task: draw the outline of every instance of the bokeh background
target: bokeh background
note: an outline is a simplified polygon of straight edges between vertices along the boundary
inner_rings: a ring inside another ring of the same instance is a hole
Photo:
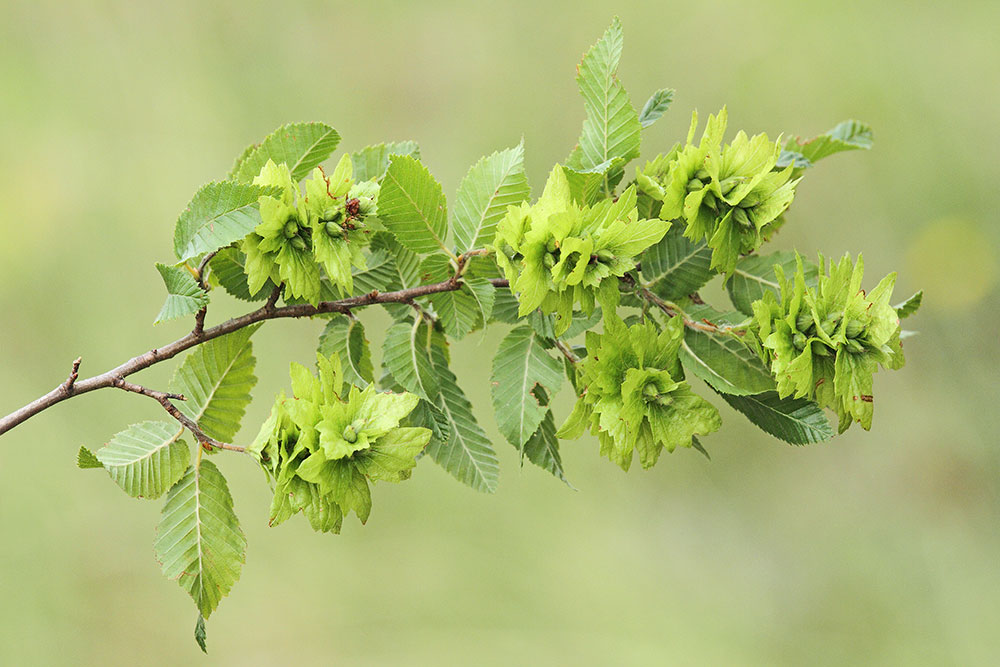
[[[415,139],[448,194],[480,155],[525,140],[528,173],[537,194],[551,164],[565,157],[578,135],[584,112],[574,83],[575,63],[618,13],[625,23],[626,45],[620,75],[638,108],[656,87],[676,87],[674,108],[643,137],[647,157],[684,136],[691,110],[713,111],[726,103],[734,127],[811,136],[853,116],[875,126],[875,150],[835,156],[809,172],[776,247],[865,254],[869,283],[898,268],[898,298],[923,287],[925,307],[908,325],[921,333],[906,343],[908,367],[876,378],[876,424],[825,444],[795,449],[754,430],[723,404],[724,430],[704,440],[713,461],[687,450],[664,457],[653,471],[624,473],[599,456],[592,437],[564,444],[564,461],[575,492],[533,466],[519,469],[516,454],[497,434],[488,397],[488,367],[499,336],[472,337],[455,346],[455,366],[502,458],[502,481],[496,496],[474,494],[426,459],[407,484],[377,486],[369,525],[348,521],[341,536],[315,535],[301,519],[267,529],[268,492],[261,473],[240,457],[220,455],[250,547],[241,580],[209,622],[209,657],[201,656],[191,636],[196,614],[185,592],[161,577],[150,546],[161,503],[129,500],[100,473],[74,468],[78,445],[98,446],[129,422],[163,416],[150,400],[106,390],[65,403],[0,438],[0,664],[263,664],[740,664],[997,664],[1000,659],[1000,458],[997,451],[998,269],[1000,5],[987,2],[705,2],[307,3],[0,0],[0,413],[12,410],[61,382],[78,354],[88,376],[184,333],[188,323],[151,324],[164,296],[153,262],[171,259],[173,221],[199,185],[224,175],[241,149],[289,120],[325,120],[338,128],[348,151],[383,140]],[[260,384],[239,439],[251,439],[294,360],[310,362],[322,321],[270,323],[254,338]],[[139,375],[146,384],[164,387],[174,362]],[[237,312],[238,305],[213,305],[209,322]],[[381,318],[368,328],[378,356]],[[560,419],[571,401],[565,386],[559,397]]]

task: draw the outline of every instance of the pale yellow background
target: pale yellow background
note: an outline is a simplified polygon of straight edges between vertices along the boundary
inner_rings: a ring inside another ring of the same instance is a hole
[[[551,163],[566,157],[584,116],[573,78],[579,58],[618,12],[627,33],[621,76],[638,107],[656,87],[677,87],[675,107],[644,136],[647,156],[683,137],[693,107],[709,113],[727,102],[732,125],[756,132],[814,134],[852,116],[875,126],[876,150],[836,156],[809,172],[776,247],[865,254],[869,285],[898,268],[898,297],[926,289],[925,308],[906,325],[922,333],[906,343],[907,368],[876,377],[876,426],[821,445],[795,449],[757,432],[725,406],[723,431],[703,440],[713,461],[686,450],[664,458],[653,471],[624,474],[598,455],[594,438],[564,444],[564,457],[576,493],[532,466],[519,471],[516,454],[497,436],[486,381],[498,335],[474,336],[455,347],[455,367],[502,459],[502,480],[496,496],[474,494],[425,459],[407,484],[377,486],[368,527],[348,520],[342,536],[314,535],[302,519],[267,529],[268,494],[262,474],[240,457],[220,455],[250,547],[241,580],[210,621],[208,659],[193,644],[194,606],[176,584],[162,579],[151,546],[160,503],[130,500],[100,472],[76,470],[78,446],[96,447],[130,422],[163,416],[153,401],[107,390],[65,403],[0,438],[0,665],[571,664],[604,665],[996,664],[1000,657],[1000,467],[996,389],[1000,313],[996,289],[1000,119],[1000,14],[995,3],[830,2],[483,3],[15,2],[0,1],[0,412],[6,413],[62,381],[76,355],[89,375],[186,332],[187,322],[151,326],[164,294],[153,262],[171,260],[173,222],[198,185],[222,177],[243,147],[288,120],[324,120],[340,130],[346,150],[382,140],[416,139],[427,164],[451,194],[469,165],[484,153],[525,140],[527,171],[537,194]],[[274,392],[286,386],[288,361],[310,362],[321,322],[269,323],[254,339],[261,381],[239,441],[253,437]],[[174,363],[138,376],[150,386],[165,387]],[[211,307],[210,323],[238,310],[230,304]],[[570,390],[559,394],[559,418],[567,412]]]

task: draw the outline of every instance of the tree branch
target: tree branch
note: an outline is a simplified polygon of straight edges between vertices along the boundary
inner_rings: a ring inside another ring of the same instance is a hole
[[[197,333],[193,332],[165,346],[149,350],[104,373],[82,380],[76,379],[76,368],[67,380],[51,391],[19,409],[0,419],[0,436],[37,414],[71,397],[108,387],[114,387],[124,378],[175,356],[198,345],[262,321],[274,319],[310,317],[322,313],[335,313],[350,314],[352,309],[386,303],[408,303],[417,298],[432,294],[457,290],[461,287],[461,281],[446,280],[442,282],[382,293],[374,291],[367,294],[334,301],[321,302],[315,306],[308,304],[300,304],[278,307],[274,305],[281,288],[277,287],[268,302],[257,310],[229,320]],[[506,287],[509,283],[504,279],[490,279],[496,287]]]
[[[152,398],[158,402],[169,414],[194,435],[200,445],[207,449],[216,448],[244,453],[246,451],[245,447],[224,443],[216,440],[204,433],[196,423],[181,412],[177,407],[172,404],[170,400],[186,400],[183,395],[152,390],[140,385],[135,384],[120,378],[112,385],[120,389]]]

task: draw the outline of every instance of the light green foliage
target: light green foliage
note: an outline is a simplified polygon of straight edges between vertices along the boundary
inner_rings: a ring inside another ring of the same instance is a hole
[[[268,136],[257,146],[252,149],[248,148],[238,162],[238,167],[234,167],[235,179],[242,182],[252,182],[269,161],[287,166],[294,181],[299,181],[331,155],[339,143],[340,137],[332,127],[322,123],[293,123],[281,127]]]
[[[373,368],[369,343],[365,335],[364,325],[356,318],[335,314],[329,321],[320,336],[318,349],[318,353],[326,358],[335,355],[341,360],[344,382],[364,387],[373,382]]]
[[[497,422],[501,432],[511,444],[520,450],[538,429],[544,417],[549,413],[547,400],[543,404],[533,391],[539,386],[546,390],[546,395],[551,395],[557,391],[562,382],[563,374],[562,364],[546,350],[541,338],[531,327],[523,325],[513,329],[501,342],[494,359],[491,380],[491,394]]]
[[[351,159],[345,154],[329,178],[318,167],[306,183],[304,197],[285,164],[267,163],[253,182],[280,187],[281,196],[265,196],[260,199],[261,224],[243,241],[242,249],[245,254],[249,293],[257,294],[268,280],[276,284],[284,283],[289,296],[317,304],[323,292],[320,265],[324,268],[330,284],[343,294],[353,291],[352,265],[364,270],[365,262],[361,249],[368,243],[371,232],[363,222],[365,217],[375,212],[379,186],[373,182],[363,187],[353,182]]]
[[[415,141],[396,142],[382,143],[368,147],[350,154],[355,177],[359,182],[372,180],[380,181],[384,175],[388,167],[390,156],[395,155],[408,155],[418,160],[420,159],[419,147]]]
[[[617,17],[579,63],[577,80],[586,115],[577,146],[549,174],[540,198],[531,204],[523,142],[482,157],[462,177],[449,211],[443,188],[423,164],[415,141],[383,143],[342,154],[334,165],[324,163],[339,145],[339,134],[323,122],[287,124],[242,153],[225,181],[202,186],[176,221],[173,265],[156,264],[169,294],[156,321],[195,316],[196,330],[162,350],[192,349],[177,369],[168,389],[185,400],[114,383],[158,399],[178,423],[144,422],[130,426],[95,453],[81,446],[77,466],[104,469],[133,498],[167,496],[154,548],[165,573],[190,593],[199,610],[194,639],[205,650],[205,621],[240,575],[246,546],[225,480],[205,453],[241,450],[261,465],[273,490],[268,522],[274,526],[301,512],[316,531],[339,533],[346,515],[369,519],[372,483],[407,480],[423,454],[475,491],[494,493],[499,486],[499,457],[451,366],[449,341],[501,326],[489,388],[499,433],[526,459],[568,484],[559,439],[596,435],[600,453],[627,471],[636,457],[644,469],[681,446],[709,455],[698,438],[721,428],[720,413],[696,391],[711,390],[759,429],[794,446],[820,442],[836,435],[823,409],[838,413],[841,433],[854,421],[871,427],[873,376],[879,365],[895,370],[904,364],[899,320],[918,312],[923,292],[890,306],[895,273],[867,293],[861,288],[862,263],[811,264],[792,251],[759,252],[785,222],[801,176],[817,161],[839,152],[871,148],[871,128],[850,120],[807,142],[739,132],[726,144],[727,110],[709,117],[699,139],[696,112],[685,141],[655,146],[631,182],[623,182],[628,164],[639,157],[643,130],[661,118],[673,102],[673,89],[656,90],[638,114],[617,75],[623,44],[623,28]],[[317,376],[300,364],[291,364],[291,394],[279,393],[251,446],[235,443],[256,382],[251,337],[264,319],[327,318],[317,345]],[[244,302],[268,302],[216,329],[203,327],[211,289]],[[552,399],[567,378],[578,400],[559,429]],[[365,308],[380,305],[390,317],[385,327],[363,322]],[[719,273],[734,308],[710,303]],[[366,328],[382,345],[380,374],[376,374]],[[182,439],[186,427],[206,443],[196,443],[196,461]],[[70,396],[76,373],[56,392]]]
[[[192,597],[202,617],[207,619],[238,579],[245,559],[246,540],[233,509],[233,500],[224,477],[211,461],[203,460],[194,466],[189,467],[183,477],[173,486],[165,502],[154,546],[156,557],[162,567],[163,574],[169,579],[176,579],[181,587]]]
[[[750,255],[741,259],[737,264],[726,286],[731,300],[738,310],[747,315],[753,315],[753,302],[762,298],[766,292],[772,292],[775,296],[779,296],[779,285],[775,270],[775,266],[780,266],[782,271],[787,275],[795,271],[800,258],[794,251],[780,251],[766,255]],[[819,269],[811,262],[802,260],[806,286],[815,286]]]
[[[577,146],[566,162],[567,166],[578,171],[598,169],[605,174],[604,189],[607,194],[621,178],[623,163],[639,156],[641,127],[639,118],[623,86],[617,78],[617,70],[623,47],[623,32],[620,20],[616,17],[601,39],[587,52],[579,66],[577,80],[587,114]],[[623,162],[610,162],[620,157]]]
[[[704,435],[719,429],[721,420],[715,407],[694,393],[683,378],[678,353],[683,340],[683,324],[679,318],[671,318],[659,333],[650,321],[628,327],[615,317],[606,317],[604,334],[587,333],[587,356],[580,369],[583,390],[572,413],[557,435],[570,438],[579,437],[587,427],[600,440],[601,452],[627,472],[637,451],[642,468],[650,468],[655,464],[664,448],[671,453],[678,446],[691,447],[693,435]]]
[[[515,147],[484,157],[471,168],[459,186],[455,199],[454,216],[454,229],[455,245],[462,252],[492,244],[497,223],[503,218],[509,206],[519,204],[528,198],[530,191],[523,165],[524,150],[523,143]]]
[[[639,119],[640,125],[644,128],[648,127],[655,123],[667,110],[672,103],[675,90],[667,88],[658,90],[647,100],[639,114]]]
[[[786,151],[801,156],[810,164],[829,156],[840,152],[860,149],[867,150],[873,146],[873,134],[870,126],[855,120],[848,120],[839,124],[827,132],[806,142],[801,142],[794,139],[789,140],[785,147]]]
[[[755,394],[773,390],[775,384],[768,368],[736,333],[718,333],[689,329],[685,333],[680,352],[681,359],[686,370],[707,383],[721,393],[738,395]]]
[[[637,255],[663,237],[669,225],[659,220],[638,220],[634,187],[627,188],[615,201],[605,200],[592,207],[582,206],[573,201],[564,171],[558,166],[552,170],[542,195],[535,204],[512,207],[498,226],[494,244],[496,257],[520,303],[518,315],[522,318],[538,308],[545,314],[556,313],[556,335],[569,328],[575,304],[587,315],[593,310],[599,299],[606,308],[613,310],[618,300],[618,279],[634,268]]]
[[[778,395],[815,399],[820,406],[832,408],[839,416],[841,433],[857,420],[867,431],[871,426],[873,411],[873,376],[879,365],[896,370],[904,364],[897,311],[889,304],[895,279],[894,273],[887,276],[867,294],[862,288],[863,262],[860,257],[855,265],[846,254],[838,263],[831,262],[828,272],[822,255],[819,261],[821,270],[816,287],[806,286],[804,268],[801,262],[792,277],[786,277],[780,266],[775,268],[780,288],[780,300],[770,291],[753,304],[755,331],[766,351],[765,356],[777,381]]]
[[[157,263],[156,267],[169,293],[154,324],[173,319],[195,314],[209,303],[209,296],[198,284],[190,272],[185,268]]]
[[[669,229],[659,242],[646,250],[641,256],[642,277],[654,292],[666,299],[676,299],[692,294],[702,287],[715,275],[710,266],[712,252],[704,241],[693,242],[683,236],[683,231],[679,226]]]
[[[293,363],[291,369],[293,398],[280,395],[251,449],[274,484],[274,498],[271,509],[271,525],[277,525],[301,510],[316,531],[338,532],[343,517],[353,510],[364,524],[371,511],[370,481],[398,482],[408,479],[419,455],[427,445],[432,432],[425,428],[399,426],[400,421],[412,412],[419,400],[416,395],[377,392],[373,383],[363,390],[355,386],[344,386],[339,357],[318,355],[319,378],[304,367]]]
[[[448,227],[446,202],[441,186],[418,160],[411,156],[393,156],[383,179],[379,205],[379,217],[386,227],[405,248],[417,253],[433,252],[439,249],[446,250],[445,242]]]
[[[78,451],[77,462],[77,466],[81,469],[102,469],[103,465],[93,452],[85,446],[81,446]]]
[[[230,442],[239,430],[244,412],[251,399],[250,393],[257,381],[254,372],[256,361],[252,353],[250,338],[260,326],[259,325],[245,328],[205,343],[189,354],[177,369],[170,383],[171,391],[183,395],[186,400],[177,402],[176,407],[199,426],[208,436],[224,442]]]
[[[798,180],[792,178],[793,168],[777,169],[776,165],[781,152],[780,140],[772,142],[764,133],[750,138],[741,130],[730,144],[722,145],[728,119],[725,107],[717,116],[710,116],[700,142],[694,145],[693,140],[697,125],[697,113],[694,114],[686,145],[673,158],[664,177],[662,165],[655,163],[653,172],[646,174],[647,192],[654,192],[662,202],[659,214],[664,220],[682,220],[686,223],[685,236],[694,241],[705,240],[712,251],[711,267],[727,274],[732,273],[739,256],[758,249],[779,224],[779,218],[792,202]]]
[[[922,304],[923,292],[921,289],[903,302],[894,306],[895,309],[899,318],[903,319],[915,314]]]
[[[178,259],[184,261],[227,245],[244,237],[261,222],[257,203],[261,196],[274,192],[273,188],[228,181],[208,184],[199,189],[178,219],[175,227],[174,250]]]
[[[179,425],[153,421],[145,421],[131,426],[113,437],[108,444],[97,451],[96,458],[107,471],[112,479],[129,495],[136,498],[157,498],[168,491],[187,469],[190,459],[190,449],[180,438],[184,431]]]

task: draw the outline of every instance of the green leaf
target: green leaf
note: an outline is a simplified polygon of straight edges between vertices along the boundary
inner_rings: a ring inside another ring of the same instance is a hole
[[[252,353],[250,338],[260,325],[256,325],[239,330],[204,343],[189,354],[177,369],[170,384],[171,392],[182,394],[187,400],[177,403],[178,410],[197,423],[208,436],[223,442],[231,442],[240,428],[240,423],[246,408],[251,399],[250,393],[257,381],[254,371],[256,361]]]
[[[549,394],[556,393],[564,378],[562,364],[547,352],[539,335],[529,326],[522,325],[511,330],[500,344],[493,362],[491,378],[491,394],[495,415],[499,429],[506,439],[519,450],[538,429],[548,411],[547,404],[541,404],[533,391],[540,385]]]
[[[419,255],[401,245],[392,234],[384,231],[375,234],[372,243],[372,251],[384,250],[394,262],[391,267],[394,271],[393,288],[403,288],[415,286],[420,283],[420,269],[421,261]]]
[[[671,228],[659,242],[646,250],[640,257],[642,276],[658,295],[667,299],[676,299],[692,294],[706,284],[715,273],[710,267],[712,251],[704,241],[692,242],[683,235],[684,231],[680,225]]]
[[[916,313],[922,304],[923,291],[920,290],[901,303],[892,307],[897,311],[897,315],[901,320]]]
[[[434,369],[439,381],[440,393],[436,407],[443,415],[450,427],[450,437],[447,444],[433,439],[426,449],[428,455],[458,480],[478,491],[493,493],[497,488],[499,477],[499,462],[488,438],[476,421],[471,404],[457,383],[455,376],[448,367],[446,347],[443,343],[432,345]]]
[[[374,179],[381,180],[385,173],[389,163],[390,155],[409,155],[419,160],[420,156],[419,148],[416,142],[412,141],[383,143],[370,146],[350,154],[353,168],[353,177],[356,183]]]
[[[229,172],[226,180],[232,181],[236,181],[242,164],[249,156],[252,153],[256,150],[259,145],[258,143],[252,143],[245,148],[237,158]]]
[[[156,267],[162,278],[168,292],[167,298],[154,322],[156,324],[173,319],[195,314],[209,303],[208,293],[202,290],[189,271],[183,268],[156,263]]]
[[[790,444],[801,445],[823,441],[832,438],[835,432],[821,408],[814,402],[800,398],[780,398],[776,392],[768,392],[757,395],[740,396],[721,394],[722,398],[734,408],[745,415],[751,422],[766,432]]]
[[[80,469],[88,469],[103,468],[103,464],[99,460],[94,453],[85,446],[81,446],[78,452],[77,464]]]
[[[441,249],[447,251],[444,241],[447,234],[447,215],[446,202],[441,186],[419,161],[410,156],[393,156],[382,183],[378,203],[378,217],[403,246],[416,253],[426,253]]]
[[[785,146],[786,150],[797,153],[811,163],[840,152],[861,149],[867,150],[873,146],[873,134],[870,126],[855,120],[847,120],[839,124],[827,132],[803,143],[795,139],[790,140]]]
[[[727,289],[733,305],[741,312],[749,316],[753,315],[752,302],[761,299],[768,290],[780,298],[779,285],[774,269],[774,265],[780,265],[786,276],[795,275],[797,264],[796,253],[791,251],[780,251],[766,255],[750,255],[739,260],[727,284]],[[804,275],[807,286],[815,285],[818,278],[818,269],[815,264],[804,260]]]
[[[257,203],[262,195],[277,194],[277,188],[225,181],[208,183],[198,190],[176,222],[174,238],[174,250],[178,259],[184,261],[228,245],[243,238],[262,222]]]
[[[229,294],[243,301],[264,301],[276,287],[269,278],[257,293],[251,294],[249,288],[245,265],[246,257],[241,251],[234,247],[228,247],[219,251],[209,262],[211,282],[220,286]]]
[[[525,443],[521,451],[532,463],[549,472],[567,484],[570,488],[574,488],[569,482],[565,476],[559,448],[559,441],[556,435],[556,428],[552,411],[548,410],[537,430]],[[539,387],[535,390],[539,402],[547,405],[550,401],[544,390]]]
[[[196,642],[202,651],[207,655],[207,637],[205,621],[204,617],[199,613],[194,635]]]
[[[96,458],[113,479],[129,496],[136,498],[157,498],[169,490],[185,472],[190,460],[190,449],[180,438],[184,431],[179,425],[155,421],[145,421],[131,426],[115,435],[106,446],[97,451]]]
[[[578,69],[577,81],[583,98],[587,115],[577,147],[566,162],[568,166],[577,170],[592,168],[614,158],[623,158],[626,162],[639,156],[641,127],[638,116],[616,74],[623,46],[622,26],[617,16],[601,39],[585,55]]]
[[[740,395],[756,394],[772,390],[775,386],[771,373],[754,352],[735,335],[716,334],[688,329],[685,333],[680,352],[680,356],[685,368],[721,393]]]
[[[621,173],[621,168],[626,162],[620,158],[615,158],[590,169],[578,170],[563,166],[563,170],[566,176],[572,199],[580,205],[591,206],[597,203],[603,194],[602,189],[606,179],[606,174],[613,171]]]
[[[430,329],[421,319],[414,322],[402,322],[392,325],[386,334],[383,346],[383,365],[401,387],[425,400],[435,403],[439,392],[438,379],[432,365],[430,355]]]
[[[639,114],[639,123],[644,128],[649,127],[663,115],[669,107],[672,102],[675,93],[674,89],[660,89],[655,92],[647,101]]]
[[[327,357],[336,352],[341,361],[344,379],[347,383],[364,387],[373,381],[373,368],[369,343],[365,337],[364,326],[359,320],[339,314],[330,319],[320,336],[318,349],[319,353]]]
[[[211,461],[203,459],[197,467],[189,467],[181,480],[170,490],[164,506],[154,546],[155,554],[167,579],[176,579],[181,587],[190,594],[202,616],[207,619],[239,578],[242,565],[245,561],[246,540],[233,509],[233,502],[225,479]]]
[[[497,223],[505,215],[508,206],[520,204],[529,197],[530,191],[523,165],[524,150],[523,143],[481,159],[470,169],[457,190],[453,212],[454,218],[454,240],[459,251],[463,252],[493,243]]]
[[[340,136],[333,128],[323,123],[295,123],[282,126],[269,135],[240,162],[236,180],[249,183],[258,175],[269,159],[278,164],[286,163],[295,182],[304,178],[314,168],[328,158],[339,144]]]
[[[444,329],[452,337],[460,339],[482,322],[487,320],[492,311],[495,288],[487,279],[465,278],[459,290],[434,294],[429,297]]]

